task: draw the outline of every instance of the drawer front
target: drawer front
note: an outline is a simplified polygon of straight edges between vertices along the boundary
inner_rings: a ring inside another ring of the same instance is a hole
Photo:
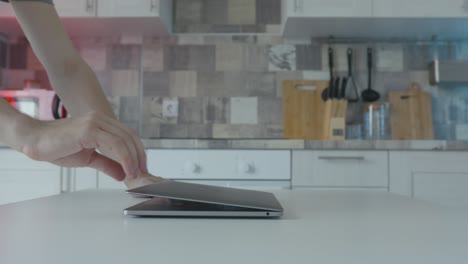
[[[226,180],[181,180],[184,182],[199,184],[218,186],[225,187],[241,189],[256,190],[262,191],[281,190],[290,189],[291,187],[290,181],[258,181]]]
[[[148,169],[152,174],[171,179],[222,180],[291,180],[290,170],[291,166],[290,161],[290,151],[248,151],[226,150],[150,150],[147,152],[148,158]]]
[[[293,151],[293,186],[334,187],[388,187],[388,153],[377,151]]]

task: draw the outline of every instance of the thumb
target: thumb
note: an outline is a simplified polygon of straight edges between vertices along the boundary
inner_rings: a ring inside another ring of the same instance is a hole
[[[96,169],[108,175],[118,181],[120,181],[124,180],[126,175],[121,165],[117,162],[96,152],[95,151],[92,155],[91,160],[89,164],[89,167]]]

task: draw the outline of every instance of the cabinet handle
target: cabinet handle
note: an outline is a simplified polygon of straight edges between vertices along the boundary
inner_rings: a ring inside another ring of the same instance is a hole
[[[240,172],[248,174],[252,174],[256,172],[255,171],[256,169],[254,164],[249,162],[242,162],[238,164],[238,168]]]
[[[95,0],[87,0],[86,3],[86,12],[89,13],[93,13],[95,8],[94,9],[95,4]]]
[[[185,172],[188,173],[193,173],[197,174],[201,172],[202,169],[200,165],[194,162],[186,162],[185,165]]]
[[[150,12],[155,12],[156,10],[157,5],[156,1],[158,0],[150,0]]]
[[[365,160],[365,157],[363,156],[319,156],[319,160],[326,160],[330,161],[341,160],[360,161]]]
[[[294,13],[301,13],[303,9],[303,1],[301,0],[295,0],[294,3]]]

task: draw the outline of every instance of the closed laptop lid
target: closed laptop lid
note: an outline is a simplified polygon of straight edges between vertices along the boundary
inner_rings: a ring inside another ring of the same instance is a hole
[[[165,181],[158,183],[149,185],[133,189],[127,191],[127,193],[155,197],[159,197],[180,200],[234,206],[263,210],[266,210],[282,212],[283,210],[280,204],[272,193],[258,191],[230,188],[206,185],[172,181]]]

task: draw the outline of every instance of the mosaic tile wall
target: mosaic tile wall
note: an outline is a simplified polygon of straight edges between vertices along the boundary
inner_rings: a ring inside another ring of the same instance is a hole
[[[121,121],[138,130],[143,138],[282,138],[282,108],[281,81],[287,79],[328,79],[327,46],[305,40],[285,40],[278,36],[181,36],[177,37],[161,38],[129,38],[124,36],[112,39],[96,38],[82,38],[73,40],[81,55],[95,71],[104,90]],[[375,44],[377,74],[373,86],[384,95],[390,90],[405,90],[411,81],[417,81],[433,95],[433,112],[437,139],[468,139],[468,90],[464,87],[431,87],[428,82],[428,64],[436,55],[442,59],[468,59],[468,43],[436,44]],[[21,87],[23,79],[35,78],[41,81],[43,87],[50,88],[45,72],[25,41],[21,40],[11,45],[7,87]],[[356,55],[356,75],[361,89],[367,87],[366,78],[365,52],[367,45],[353,45]],[[344,73],[346,69],[346,45],[334,45],[338,71]],[[362,105],[356,104],[349,108],[349,121],[360,122]]]
[[[281,0],[174,0],[175,13],[174,22],[174,30],[178,33],[280,33],[281,15]]]

